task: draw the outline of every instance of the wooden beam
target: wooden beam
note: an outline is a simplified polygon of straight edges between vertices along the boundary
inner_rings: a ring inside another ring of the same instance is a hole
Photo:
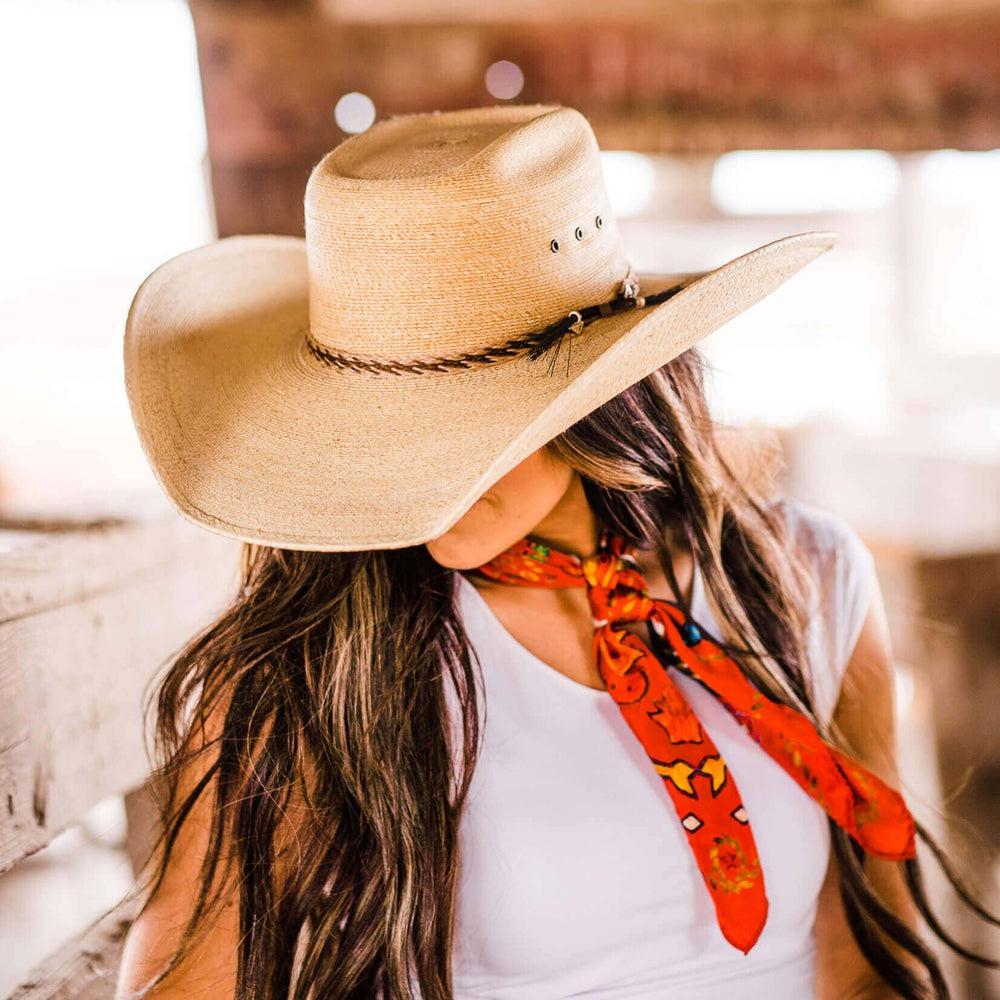
[[[517,101],[551,101],[580,107],[604,133],[602,145],[646,150],[715,152],[751,146],[806,145],[918,149],[946,147],[993,148],[1000,137],[1000,11],[911,19],[848,5],[811,4],[801,10],[752,5],[674,4],[647,22],[618,18],[598,30],[572,19],[554,31],[551,25],[454,23],[381,25],[338,21],[309,8],[270,13],[192,0],[213,161],[292,162],[345,138],[332,121],[334,104],[345,92],[362,91],[372,98],[380,115],[496,102],[483,86],[485,69],[500,58],[515,61],[525,73],[525,86]]]
[[[0,529],[0,843],[0,872],[37,850],[103,797],[139,788],[149,771],[141,711],[148,684],[171,655],[231,599],[237,588],[239,543],[199,529],[173,513],[135,522],[114,521],[58,532]]]
[[[605,5],[577,4],[562,20],[515,19],[507,7],[504,19],[485,17],[481,5],[466,6],[446,20],[420,20],[413,5],[352,3],[253,5],[215,0],[190,0],[196,32],[220,235],[246,231],[301,232],[301,197],[306,175],[319,157],[346,137],[333,120],[334,107],[342,95],[358,90],[373,99],[378,119],[401,113],[497,103],[483,83],[486,69],[500,59],[516,62],[526,79],[516,102],[553,102],[577,107],[590,117],[602,147],[681,153],[718,153],[737,148],[878,148],[901,151],[940,148],[986,149],[1000,146],[1000,10],[996,5],[950,14],[937,7],[917,18],[889,8],[821,1],[775,4],[705,2],[615,4],[613,17]]]
[[[464,4],[451,0],[241,0],[241,6],[265,10],[313,7],[343,23],[371,23],[390,24],[413,23],[499,23],[564,25],[568,23],[607,23],[611,21],[650,23],[664,16],[665,8],[695,6],[690,1],[679,3],[675,0],[617,0],[611,13],[605,0],[513,0],[480,0],[475,4]],[[754,7],[767,8],[782,15],[805,9],[826,10],[848,7],[889,12],[912,19],[946,15],[957,11],[982,12],[1000,8],[1000,0],[755,0]],[[740,0],[697,0],[697,7],[721,9],[746,5]],[[224,4],[232,0],[207,0]]]

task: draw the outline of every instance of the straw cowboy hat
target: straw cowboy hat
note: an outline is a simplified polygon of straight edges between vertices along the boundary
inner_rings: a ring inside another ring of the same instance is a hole
[[[224,238],[172,258],[154,270],[140,285],[128,312],[124,348],[127,393],[142,446],[164,492],[184,517],[217,533],[282,548],[338,551],[416,545],[446,532],[498,478],[574,422],[667,362],[768,294],[837,240],[836,233],[808,232],[776,240],[709,271],[665,274],[633,273],[603,182],[597,141],[584,115],[560,105],[500,105],[392,117],[341,143],[314,165],[305,190],[305,238],[257,234]]]

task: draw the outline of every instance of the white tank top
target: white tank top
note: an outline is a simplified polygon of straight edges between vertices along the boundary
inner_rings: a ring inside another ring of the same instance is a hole
[[[722,938],[710,898],[665,789],[609,694],[572,681],[534,656],[505,629],[470,581],[456,572],[460,614],[482,668],[483,744],[459,830],[459,880],[452,961],[456,1000],[559,1000],[578,996],[606,1000],[713,1000],[733,994],[744,1000],[807,1000],[815,995],[813,921],[831,850],[825,813],[751,738],[708,691],[676,670],[673,676],[732,769],[751,819],[769,900],[768,924],[748,956]],[[845,520],[825,511],[789,500],[788,517],[818,576],[820,601],[810,620],[809,649],[816,704],[824,720],[832,714],[842,674],[869,606],[876,578],[871,554]],[[721,632],[705,601],[701,572],[695,567],[691,614],[716,637]]]

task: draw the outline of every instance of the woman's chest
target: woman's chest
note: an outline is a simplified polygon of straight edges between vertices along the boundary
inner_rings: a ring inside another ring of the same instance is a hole
[[[572,995],[574,988],[592,989],[606,977],[634,976],[636,980],[703,975],[708,964],[724,975],[727,965],[749,972],[755,961],[777,953],[801,954],[808,948],[816,901],[829,858],[828,828],[823,812],[750,738],[718,702],[686,677],[675,678],[737,778],[761,860],[769,903],[768,923],[751,957],[743,956],[721,937],[710,898],[665,788],[609,695],[585,689],[558,675],[535,675],[546,665],[516,655],[495,654],[484,666],[484,738],[460,829],[460,876],[456,912],[455,968],[458,985],[465,983],[471,995],[506,996],[499,984],[546,983],[547,996]]]

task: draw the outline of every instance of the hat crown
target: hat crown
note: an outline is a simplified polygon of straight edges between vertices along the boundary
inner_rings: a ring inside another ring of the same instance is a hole
[[[498,105],[489,107],[398,116],[384,120],[327,153],[312,169],[305,192],[305,223],[311,336],[325,349],[387,359],[418,358],[480,350],[546,326],[572,310],[613,298],[628,270],[628,261],[605,189],[597,142],[588,120],[577,110],[556,105]]]

